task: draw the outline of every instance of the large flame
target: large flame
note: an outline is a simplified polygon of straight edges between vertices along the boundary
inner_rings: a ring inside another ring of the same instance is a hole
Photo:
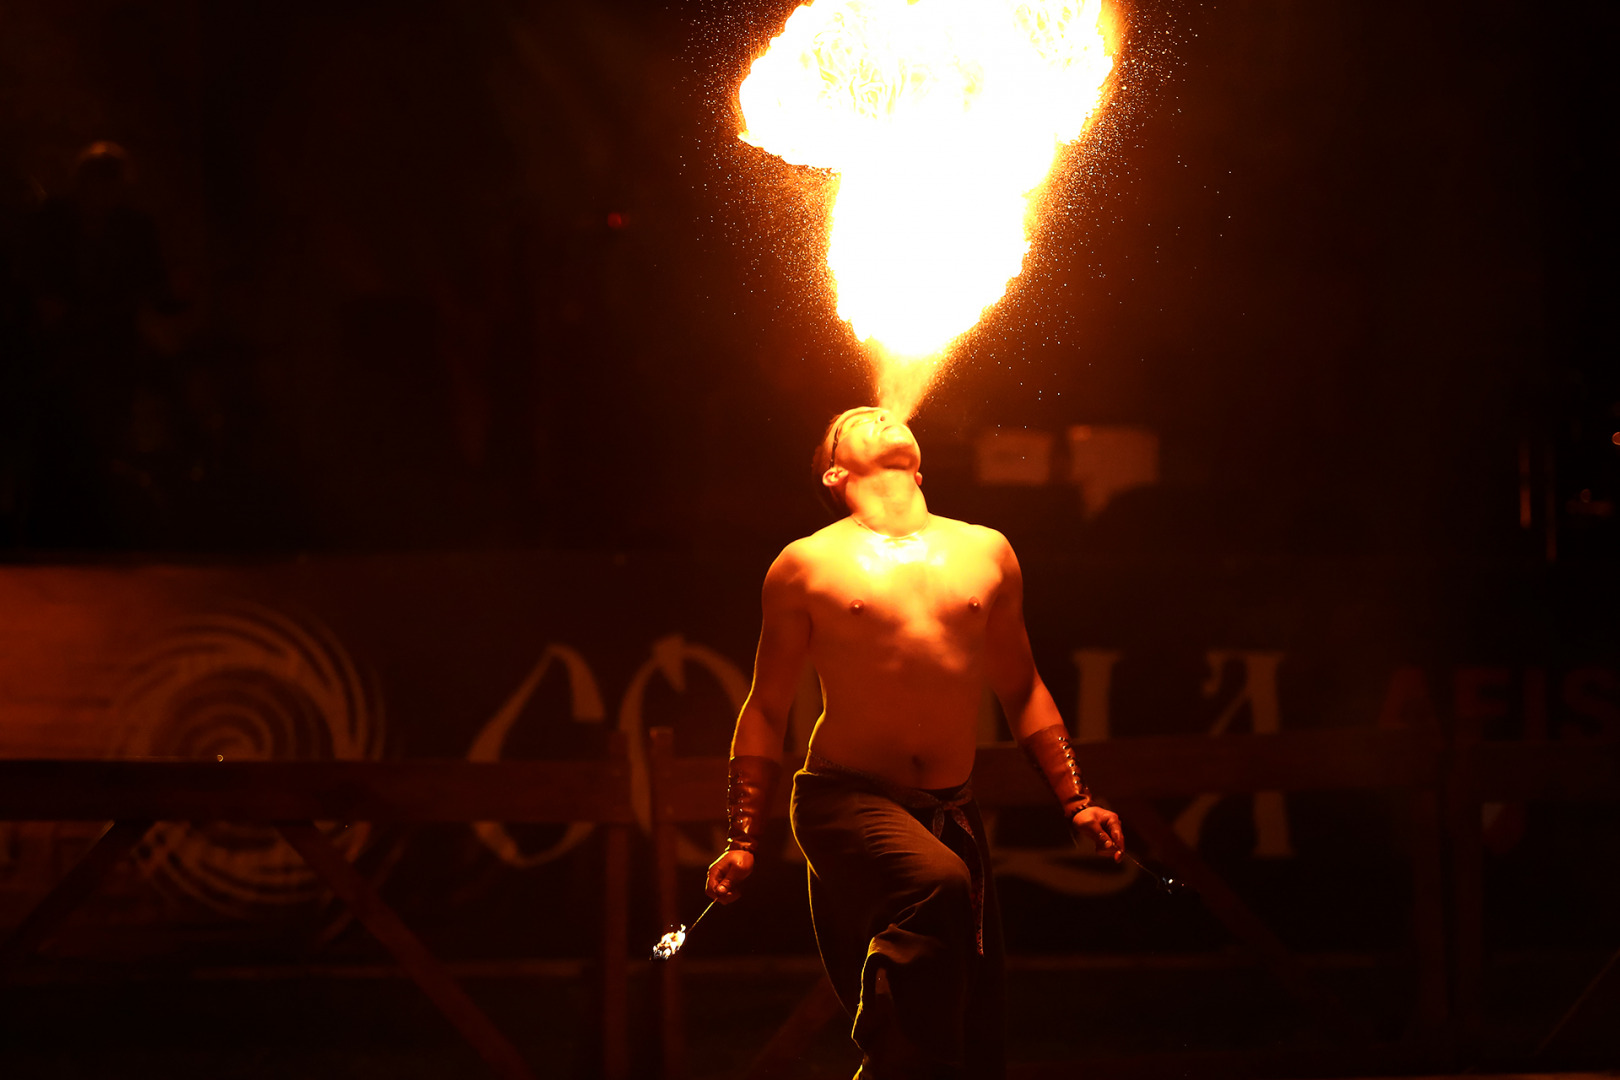
[[[837,294],[837,309],[873,357],[879,401],[893,411],[909,417],[941,368],[951,342],[972,327],[1018,275],[1030,244],[1031,198],[1046,180],[1060,145],[1078,138],[1098,105],[1113,62],[1104,49],[1101,0],[819,0],[796,9],[738,91],[746,128],[740,138],[792,163],[831,169],[839,175],[827,255]]]

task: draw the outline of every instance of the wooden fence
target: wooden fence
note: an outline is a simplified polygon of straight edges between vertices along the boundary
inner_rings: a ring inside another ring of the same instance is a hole
[[[1470,1058],[1477,1032],[1483,961],[1480,806],[1483,801],[1620,797],[1620,747],[1482,744],[1450,749],[1436,735],[1412,730],[1345,729],[1260,735],[1131,738],[1086,744],[1080,749],[1088,782],[1125,818],[1128,833],[1198,892],[1209,911],[1313,1014],[1341,1046],[1359,1046],[1379,1070]],[[1228,884],[1180,837],[1151,803],[1157,797],[1333,791],[1399,791],[1404,797],[1412,879],[1411,944],[1415,989],[1406,1042],[1398,1047],[1372,1047],[1367,1026],[1309,974],[1302,962]],[[650,775],[660,914],[667,922],[677,920],[676,827],[723,819],[726,763],[723,758],[678,758],[673,753],[673,732],[666,728],[651,731]],[[1015,748],[981,748],[974,770],[975,796],[983,808],[1054,805],[1052,795]],[[752,1078],[781,1077],[819,1029],[843,1012],[824,979],[807,996],[760,1052],[748,1074]],[[663,1080],[685,1080],[686,1060],[679,962],[661,972],[661,1054]],[[1069,1075],[1071,1063],[1016,1069],[1020,1077]],[[778,796],[775,813],[786,814],[786,790]],[[1227,1063],[1241,1075],[1254,1063]],[[1448,850],[1451,876],[1448,904],[1446,875]]]
[[[529,1080],[535,1073],[447,970],[339,852],[315,822],[596,822],[605,828],[601,946],[602,1075],[615,1080],[628,1076],[627,978],[632,962],[627,949],[629,832],[634,822],[627,746],[621,734],[604,761],[473,763],[462,761],[352,762],[0,761],[0,821],[111,821],[105,833],[0,946],[0,978],[52,931],[157,821],[260,823],[275,827],[503,1080]],[[1280,734],[1118,739],[1081,748],[1088,781],[1126,818],[1128,833],[1200,893],[1210,912],[1345,1046],[1367,1045],[1360,1020],[1310,975],[1303,963],[1153,807],[1154,798],[1267,792],[1394,791],[1403,795],[1412,875],[1411,948],[1414,992],[1408,1042],[1379,1059],[1387,1072],[1403,1063],[1467,1060],[1479,1027],[1484,958],[1482,802],[1620,798],[1620,747],[1539,743],[1441,743],[1436,736],[1412,730],[1354,729]],[[719,757],[677,758],[670,729],[652,730],[648,759],[659,918],[670,924],[678,919],[676,827],[723,819],[726,761]],[[981,749],[973,778],[977,798],[987,808],[1051,805],[1050,793],[1015,748]],[[777,1077],[841,1008],[823,979],[761,1050],[749,1075]],[[686,1070],[680,960],[659,966],[661,1072],[667,1080],[683,1080]],[[1017,1069],[1022,1080],[1070,1072],[1071,1063]],[[1617,968],[1613,961],[1569,1012],[1572,1017]],[[786,814],[788,785],[783,785],[773,812]],[[1240,1075],[1253,1063],[1226,1063]]]
[[[133,760],[77,761],[0,760],[0,821],[111,821],[103,835],[0,946],[0,979],[92,892],[112,865],[134,849],[156,821],[255,823],[274,826],[502,1080],[532,1080],[537,1073],[441,963],[314,823],[319,822],[429,823],[450,822],[562,823],[588,820],[604,827],[603,909],[600,945],[602,1074],[608,1080],[623,1080],[628,1074],[627,944],[629,831],[634,822],[626,740],[617,732],[608,757],[600,761],[471,763],[464,761],[358,762],[210,762]]]
[[[1464,732],[1451,755],[1447,772],[1447,830],[1450,842],[1456,1029],[1458,1043],[1466,1048],[1478,1041],[1482,1025],[1485,964],[1485,870],[1482,808],[1485,803],[1580,802],[1620,799],[1620,746],[1536,741],[1513,743],[1477,741]],[[1620,954],[1618,950],[1564,1013],[1560,1021],[1538,1046],[1538,1057],[1548,1053],[1608,981],[1620,973]]]

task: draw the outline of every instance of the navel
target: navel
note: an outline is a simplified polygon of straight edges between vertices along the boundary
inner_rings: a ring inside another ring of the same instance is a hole
[[[852,613],[857,615],[861,614],[864,610],[865,605],[861,599],[852,599],[849,605],[849,609]]]

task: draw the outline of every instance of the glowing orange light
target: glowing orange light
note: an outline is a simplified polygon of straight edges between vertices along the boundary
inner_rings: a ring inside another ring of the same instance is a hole
[[[654,946],[652,954],[652,959],[667,960],[677,955],[684,946],[688,928],[682,925],[665,933]]]
[[[746,127],[740,138],[792,163],[836,170],[839,183],[829,222],[828,262],[836,288],[838,314],[849,322],[873,358],[881,403],[903,417],[911,414],[944,363],[949,346],[1002,297],[1029,249],[1031,198],[1045,182],[1060,146],[1079,137],[1098,106],[1113,62],[1104,49],[1101,0],[820,0],[796,9],[738,90]]]

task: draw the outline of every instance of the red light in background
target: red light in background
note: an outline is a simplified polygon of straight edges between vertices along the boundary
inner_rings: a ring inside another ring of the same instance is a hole
[[[615,211],[608,214],[606,220],[608,227],[616,230],[624,227],[627,223],[627,216],[620,212]]]

